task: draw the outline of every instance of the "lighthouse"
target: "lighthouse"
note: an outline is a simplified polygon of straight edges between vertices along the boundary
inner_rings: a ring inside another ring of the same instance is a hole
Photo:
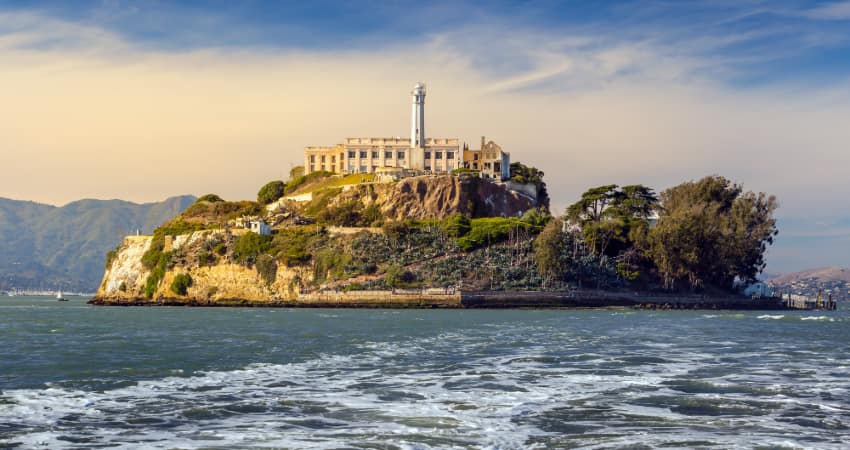
[[[408,168],[421,171],[426,169],[425,153],[426,141],[424,129],[425,125],[424,118],[425,84],[421,82],[417,82],[411,92],[412,98],[411,130]]]
[[[422,82],[417,82],[411,92],[412,98],[411,134],[411,148],[421,148],[425,147],[424,116],[424,107],[426,91],[425,86]]]

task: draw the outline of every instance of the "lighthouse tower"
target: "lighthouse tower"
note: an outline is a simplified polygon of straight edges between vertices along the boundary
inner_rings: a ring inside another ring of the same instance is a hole
[[[417,82],[412,91],[412,106],[411,129],[411,148],[421,148],[425,146],[424,119],[424,107],[426,91],[424,83]]]
[[[424,160],[425,136],[425,130],[424,107],[426,90],[423,82],[417,82],[411,92],[412,98],[412,105],[410,151],[410,159],[409,168],[416,170],[424,170],[425,161]]]

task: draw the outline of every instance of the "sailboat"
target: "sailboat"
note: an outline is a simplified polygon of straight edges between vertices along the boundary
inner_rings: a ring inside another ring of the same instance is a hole
[[[69,301],[63,295],[61,290],[57,292],[56,297],[57,301]]]

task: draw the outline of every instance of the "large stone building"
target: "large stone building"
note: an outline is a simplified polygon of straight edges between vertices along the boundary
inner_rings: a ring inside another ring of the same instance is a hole
[[[390,172],[398,174],[412,175],[424,173],[443,174],[451,173],[454,169],[465,168],[480,172],[482,176],[500,180],[510,178],[510,155],[492,141],[488,142],[482,137],[480,150],[470,150],[456,138],[429,138],[425,136],[425,115],[424,106],[426,90],[424,84],[418,82],[411,93],[412,97],[411,138],[360,137],[346,138],[343,143],[328,147],[307,147],[304,152],[305,158],[304,165],[305,173],[325,171],[341,174]]]

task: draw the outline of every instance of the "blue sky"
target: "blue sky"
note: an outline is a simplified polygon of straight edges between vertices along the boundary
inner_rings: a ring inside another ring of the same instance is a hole
[[[10,0],[3,3],[5,11],[26,11],[111,31],[139,46],[174,52],[213,47],[334,50],[355,48],[379,50],[388,47],[427,41],[429,35],[485,26],[503,28],[507,34],[517,28],[555,34],[593,34],[607,45],[618,42],[642,42],[664,48],[673,57],[699,57],[711,63],[692,76],[709,76],[734,85],[753,86],[781,82],[825,82],[850,76],[850,1],[701,1],[687,2],[665,1],[460,1],[436,2],[374,1],[341,2],[322,0],[306,2],[253,1],[159,1],[131,2],[118,0],[54,2]],[[501,71],[524,68],[523,60],[487,60],[488,69]]]
[[[593,185],[642,183],[660,189],[711,174],[722,174],[752,189],[778,195],[781,234],[770,254],[768,270],[783,271],[835,264],[850,266],[850,38],[850,1],[638,1],[440,2],[364,1],[259,2],[93,1],[0,1],[0,123],[0,166],[6,167],[0,196],[59,204],[84,197],[151,201],[175,194],[216,192],[228,198],[251,198],[265,181],[283,176],[300,159],[304,145],[331,145],[350,135],[403,135],[407,132],[408,90],[417,79],[429,83],[426,118],[430,132],[474,143],[484,134],[510,151],[513,158],[545,169],[556,213]],[[74,173],[77,182],[57,190],[31,174]]]

